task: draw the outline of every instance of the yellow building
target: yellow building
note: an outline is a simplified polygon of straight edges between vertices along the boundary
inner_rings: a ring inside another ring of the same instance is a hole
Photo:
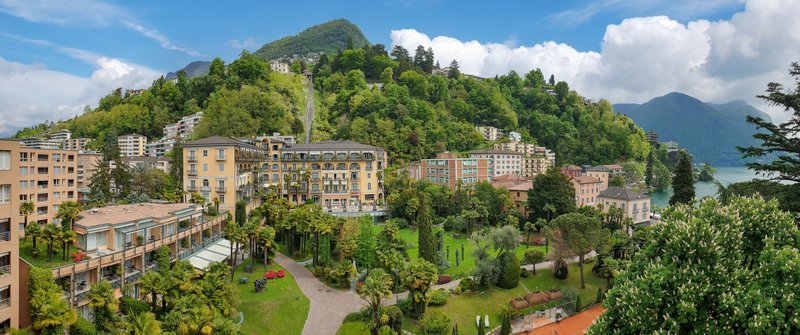
[[[246,141],[219,136],[212,136],[183,144],[183,187],[189,201],[192,194],[197,193],[203,197],[206,203],[212,203],[215,198],[219,200],[220,211],[225,209],[235,213],[235,205],[237,201],[246,199],[251,203],[248,208],[257,200],[257,190],[260,171],[259,166],[268,159],[268,150],[262,148],[260,143],[253,141]]]
[[[127,135],[119,136],[117,140],[120,156],[125,157],[143,156],[146,154],[147,138],[146,136],[135,134],[129,134]]]
[[[609,170],[601,166],[596,167],[588,168],[584,174],[598,179],[603,182],[603,189],[606,189],[608,186],[610,175]]]
[[[308,199],[312,199],[324,207],[335,209],[343,209],[346,204],[349,210],[356,210],[360,206],[382,205],[384,199],[383,182],[383,173],[387,160],[386,152],[381,148],[349,141],[337,141],[329,140],[310,144],[285,145],[281,148],[275,147],[276,151],[270,151],[271,158],[278,157],[279,161],[272,160],[268,162],[270,178],[269,183],[277,186],[281,195],[296,203],[303,203]]]

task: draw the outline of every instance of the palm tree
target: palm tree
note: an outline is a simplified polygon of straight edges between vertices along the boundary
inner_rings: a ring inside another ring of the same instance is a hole
[[[139,283],[144,291],[149,291],[151,296],[151,306],[153,311],[156,311],[157,298],[159,294],[165,294],[164,286],[164,278],[159,272],[153,271],[148,271],[139,279]]]
[[[213,203],[215,207],[218,213],[220,202],[220,198],[215,196],[212,200]]]
[[[382,299],[391,297],[393,284],[392,278],[382,269],[378,268],[370,271],[362,286],[358,290],[359,295],[367,302],[368,306],[372,313],[371,335],[377,335],[381,324],[381,314],[380,312]]]
[[[80,211],[80,206],[77,202],[73,201],[65,201],[60,204],[55,218],[60,218],[62,227],[71,230],[73,224],[77,218]]]
[[[158,335],[162,333],[161,327],[161,323],[157,320],[154,314],[150,312],[143,312],[145,313],[140,313],[134,317],[130,317],[128,320],[131,330],[130,335]]]
[[[301,179],[305,181],[306,187],[306,202],[311,196],[311,187],[310,183],[311,179],[311,172],[308,170],[304,170],[300,172],[300,175]],[[298,201],[299,203],[299,198]]]
[[[319,241],[320,235],[327,235],[333,233],[333,226],[331,221],[328,216],[322,213],[315,204],[309,209],[313,214],[309,216],[310,219],[308,223],[310,230],[314,233],[315,239],[315,247],[313,260],[313,264],[316,266],[319,262]]]
[[[269,264],[269,252],[273,247],[275,243],[274,238],[275,240],[276,233],[274,228],[270,226],[264,225],[260,231],[258,237],[259,244],[262,245],[264,250],[263,263],[265,267]]]
[[[30,237],[32,238],[32,242],[33,250],[38,250],[37,247],[37,238],[41,236],[42,232],[42,230],[40,225],[36,220],[25,227],[25,238]]]
[[[526,249],[527,249],[530,243],[530,235],[536,228],[536,226],[531,222],[526,222],[524,225],[524,229],[527,234],[526,239]]]
[[[230,221],[225,229],[226,236],[230,243],[231,255],[232,253],[231,262],[231,276],[230,280],[232,281],[235,273],[235,270],[238,258],[239,248],[240,247],[239,242],[241,240],[243,233],[243,228],[233,221]],[[234,244],[235,246],[235,252],[234,249]]]
[[[42,233],[42,237],[47,244],[47,250],[48,262],[52,260],[53,249],[53,245],[61,240],[62,229],[57,225],[53,223],[45,225],[44,229]]]
[[[34,208],[34,203],[30,201],[25,201],[21,203],[20,203],[19,207],[20,215],[21,213],[24,217],[24,228],[27,228],[29,215],[33,212]],[[26,239],[27,237],[27,230],[26,232]]]
[[[63,254],[62,256],[64,260],[66,260],[69,252],[69,246],[74,244],[77,240],[77,234],[72,230],[65,230],[64,231],[62,227],[62,232],[60,235],[60,240],[62,243],[62,250]]]
[[[95,324],[98,331],[110,332],[114,329],[113,322],[119,309],[119,301],[116,297],[111,283],[106,280],[101,280],[100,282],[93,284],[88,292],[87,291],[86,297],[89,302],[89,306],[93,309],[94,313]]]
[[[256,240],[260,232],[261,228],[261,216],[254,215],[248,220],[243,229],[246,236],[249,246],[249,252],[251,261],[249,269],[249,273],[252,273],[254,265],[255,258]]]
[[[44,291],[45,294],[35,295],[30,297],[31,309],[39,312],[33,317],[32,329],[39,334],[63,334],[70,325],[74,324],[77,320],[77,314],[75,310],[71,308],[67,301],[61,298],[61,290],[58,289],[50,291]]]
[[[13,328],[9,331],[9,335],[34,335],[34,332],[28,328],[19,329]]]

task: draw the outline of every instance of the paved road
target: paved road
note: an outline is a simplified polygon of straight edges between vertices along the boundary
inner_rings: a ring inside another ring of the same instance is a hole
[[[302,265],[282,254],[276,253],[274,260],[290,272],[296,281],[301,290],[310,300],[310,309],[303,330],[302,335],[324,335],[329,334],[334,335],[340,327],[346,315],[359,311],[362,306],[362,300],[350,291],[341,291],[329,287],[315,278],[311,272]]]
[[[311,143],[311,132],[313,124],[314,110],[314,95],[313,78],[309,76],[308,79],[308,97],[306,115],[305,129],[306,131],[305,143]]]

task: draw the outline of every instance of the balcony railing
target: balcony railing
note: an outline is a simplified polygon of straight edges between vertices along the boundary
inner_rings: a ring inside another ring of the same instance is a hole
[[[5,309],[10,307],[10,298],[0,299],[0,310]]]
[[[226,187],[222,186],[218,186],[217,188],[216,186],[216,192],[226,192]]]
[[[226,160],[226,156],[224,155],[217,155],[216,158],[217,161],[224,161]]]
[[[3,265],[5,266],[0,266],[0,277],[4,277],[11,274],[11,269],[10,265]]]
[[[189,185],[188,187],[187,185],[187,190],[191,192],[197,191],[197,186],[193,185]]]
[[[190,170],[186,173],[190,176],[197,176],[197,170]]]
[[[10,231],[3,231],[5,232],[0,232],[0,241],[10,241]]]
[[[189,162],[195,162],[197,161],[197,157],[195,156],[189,156],[188,159]]]

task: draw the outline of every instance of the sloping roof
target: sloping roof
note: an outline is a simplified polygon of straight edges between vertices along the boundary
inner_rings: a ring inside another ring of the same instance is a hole
[[[611,170],[621,170],[622,168],[620,165],[616,164],[613,164],[609,165],[601,165],[597,167],[602,167]]]
[[[573,165],[570,165],[566,166],[562,169],[571,170],[581,170],[583,169],[579,166]]]
[[[523,191],[527,192],[528,190],[532,189],[532,181],[526,181],[524,182],[523,182],[507,188],[510,191]]]
[[[295,144],[289,147],[285,147],[281,150],[285,152],[298,151],[327,150],[366,150],[383,151],[383,148],[347,140],[340,141],[334,140],[326,140],[324,141],[307,144]]]
[[[219,146],[240,146],[245,147],[258,148],[251,144],[243,142],[239,140],[231,138],[220,136],[211,136],[208,137],[185,143],[181,146],[186,147],[196,147]]]
[[[611,186],[606,189],[599,194],[599,197],[629,201],[633,200],[650,199],[649,194],[640,192],[636,192],[629,188],[618,187],[616,186]]]
[[[501,150],[487,149],[485,150],[477,150],[469,152],[469,154],[498,154],[517,155],[522,155],[522,153],[516,151],[508,150]]]
[[[591,176],[581,176],[577,177],[573,177],[572,179],[580,184],[595,183],[601,182],[599,179]]]
[[[588,171],[599,172],[609,172],[611,169],[606,166],[602,165],[598,165],[600,166],[590,167],[586,170]]]

